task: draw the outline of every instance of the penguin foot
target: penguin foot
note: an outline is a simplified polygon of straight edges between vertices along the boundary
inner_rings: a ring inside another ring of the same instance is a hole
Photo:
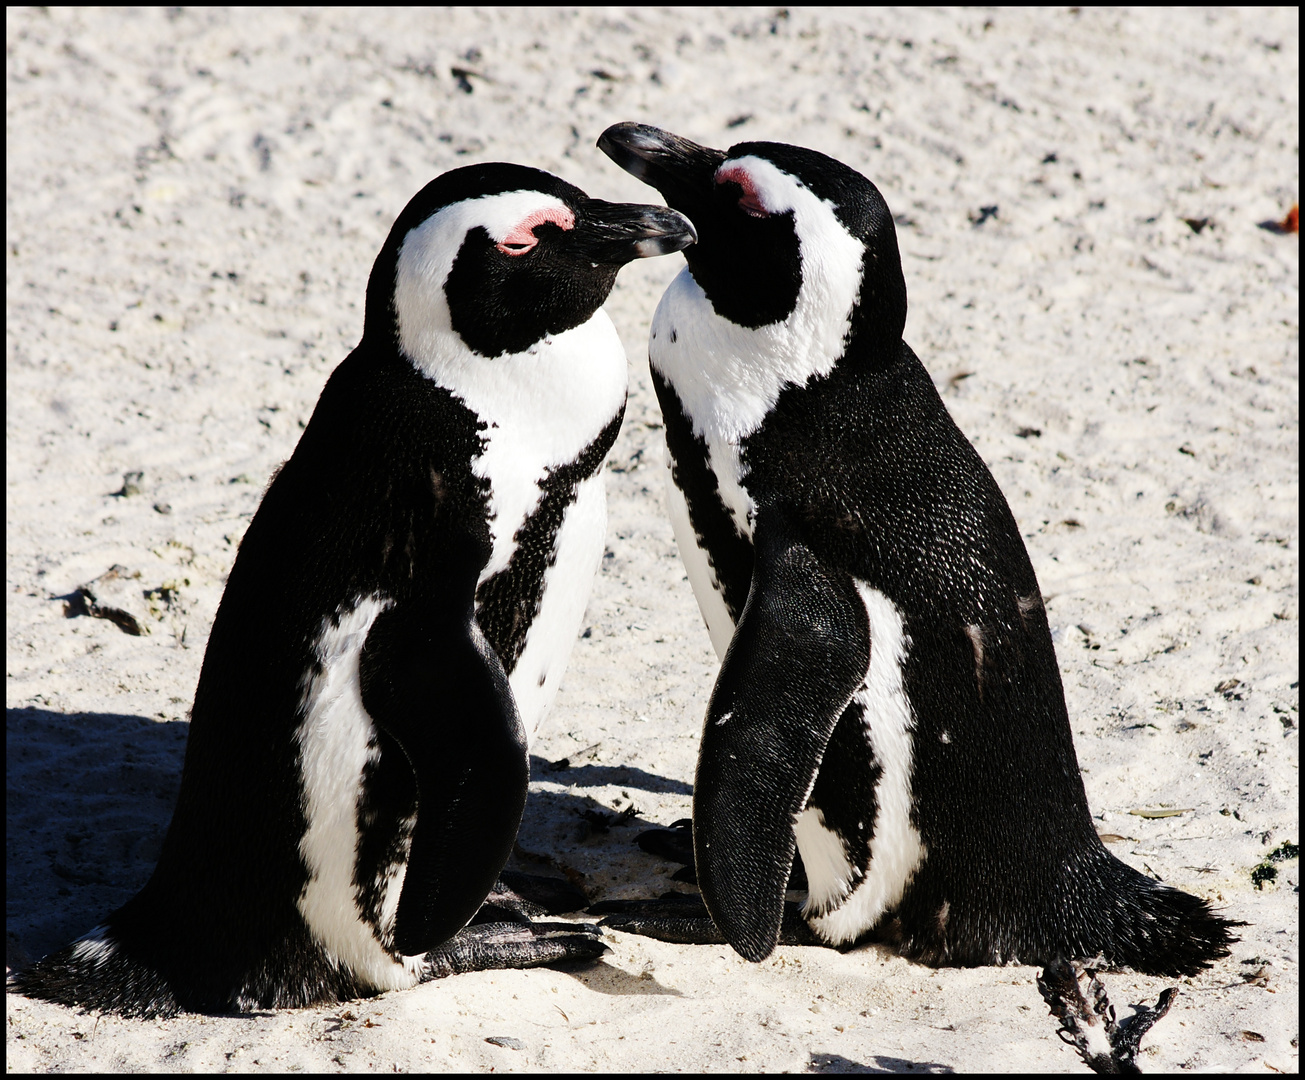
[[[1058,1034],[1061,1040],[1074,1047],[1087,1066],[1098,1074],[1141,1074],[1136,1059],[1141,1040],[1148,1030],[1167,1013],[1178,991],[1174,988],[1163,990],[1154,1008],[1138,1004],[1132,1017],[1117,1023],[1114,1009],[1094,969],[1060,960],[1048,965],[1037,979],[1037,985],[1052,1014],[1060,1023]],[[1085,978],[1090,1002],[1084,994],[1079,981]]]
[[[715,924],[700,897],[678,892],[670,892],[657,899],[603,901],[588,907],[588,913],[603,916],[599,926],[679,944],[718,945],[729,944]],[[788,945],[823,945],[801,915],[800,904],[786,901],[778,943]]]
[[[667,861],[680,864],[681,868],[672,875],[672,880],[696,886],[697,882],[694,860],[691,819],[686,818],[675,821],[670,827],[645,830],[636,836],[635,842],[643,851]]]
[[[674,821],[670,827],[646,830],[636,836],[635,841],[641,849],[650,854],[681,865],[681,869],[672,874],[672,880],[693,885],[697,885],[691,819],[686,818]],[[795,853],[787,890],[805,890],[809,887],[800,854]]]
[[[645,830],[636,836],[635,840],[639,847],[644,851],[667,860],[689,866],[694,864],[692,829],[691,819],[685,818],[674,821],[670,827]]]
[[[500,921],[509,921],[525,924],[542,915],[554,915],[583,910],[589,902],[582,889],[562,879],[504,870],[473,920],[472,925]]]
[[[595,960],[607,951],[599,926],[583,923],[538,923],[526,924],[511,921],[478,923],[467,926],[443,945],[426,955],[427,969],[422,982],[475,971],[499,969],[521,969],[569,961]]]

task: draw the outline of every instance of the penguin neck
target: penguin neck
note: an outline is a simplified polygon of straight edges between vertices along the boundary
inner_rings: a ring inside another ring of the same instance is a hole
[[[545,456],[552,465],[571,460],[611,418],[624,403],[627,385],[624,349],[607,313],[601,307],[585,323],[560,333],[545,336],[524,351],[488,358],[470,350],[451,327],[441,331],[428,328],[421,334],[407,335],[400,326],[399,352],[424,377],[445,388],[491,425],[491,431],[511,425],[529,434],[529,441],[551,444]]]
[[[824,265],[813,267],[814,255],[804,249],[802,282],[793,310],[782,320],[754,328],[743,327],[720,315],[687,267],[671,282],[654,315],[649,350],[650,362],[674,387],[697,435],[709,442],[736,445],[760,427],[787,385],[805,386],[813,377],[828,375],[842,359],[860,291],[863,244],[845,234],[827,239],[818,255]]]
[[[399,343],[400,353],[421,375],[451,392],[484,423],[481,454],[472,461],[472,473],[488,481],[493,552],[481,575],[482,581],[503,569],[510,557],[515,530],[537,506],[547,471],[575,460],[623,407],[628,389],[625,351],[607,313],[601,307],[586,323],[555,335],[548,335],[523,352],[488,358],[471,351],[451,327],[443,332],[427,324],[419,334],[406,335],[400,322]]]

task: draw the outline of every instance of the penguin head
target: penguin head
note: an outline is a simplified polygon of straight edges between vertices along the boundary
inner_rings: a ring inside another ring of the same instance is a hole
[[[368,286],[365,337],[391,339],[410,359],[460,348],[488,358],[525,352],[538,342],[587,322],[608,297],[619,268],[630,260],[678,251],[697,239],[693,227],[682,215],[663,207],[603,202],[549,173],[517,164],[492,163],[462,167],[440,175],[417,194],[398,217],[375,263]]]
[[[781,143],[746,141],[723,151],[705,147],[655,127],[627,122],[607,128],[597,145],[620,166],[660,191],[669,206],[684,213],[698,230],[698,243],[685,252],[688,268],[719,316],[744,327],[757,328],[786,321],[803,302],[820,305],[851,296],[851,303],[838,314],[849,321],[847,341],[872,350],[878,345],[896,349],[906,320],[906,292],[892,215],[877,187],[856,170],[817,151]]]

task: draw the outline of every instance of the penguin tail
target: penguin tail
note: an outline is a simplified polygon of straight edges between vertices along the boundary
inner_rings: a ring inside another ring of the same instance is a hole
[[[1151,879],[1113,856],[1098,841],[1056,866],[1015,867],[999,885],[991,875],[963,879],[961,888],[926,862],[897,912],[878,929],[908,957],[935,966],[981,966],[1014,962],[1042,966],[1061,961],[1083,961],[1107,968],[1125,967],[1156,976],[1192,976],[1229,954],[1235,928],[1247,924],[1221,916],[1206,900]]]
[[[1110,964],[1127,966],[1142,973],[1168,976],[1193,975],[1210,966],[1213,962],[1229,955],[1231,945],[1240,939],[1232,930],[1247,923],[1221,917],[1206,900],[1150,879],[1110,856],[1115,880],[1109,883],[1101,905],[1108,911],[1106,932],[1101,935],[1098,921],[1090,912],[1084,913],[1095,931],[1084,935],[1095,948],[1083,954],[1099,953]]]
[[[134,958],[108,925],[101,925],[76,941],[29,966],[8,976],[6,991],[84,1009],[116,1012],[126,1017],[165,1018],[175,1015],[182,1010],[167,980],[148,965]]]

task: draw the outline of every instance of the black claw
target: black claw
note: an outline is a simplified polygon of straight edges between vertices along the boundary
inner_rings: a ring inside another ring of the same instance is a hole
[[[725,945],[727,941],[709,917],[700,918],[684,917],[646,917],[634,915],[612,915],[603,919],[600,925],[606,928],[639,935],[670,943],[696,945]]]
[[[588,913],[607,916],[599,924],[604,927],[677,944],[701,944],[718,945],[728,943],[715,925],[700,897],[687,894],[669,893],[658,899],[605,901],[592,906]]]

